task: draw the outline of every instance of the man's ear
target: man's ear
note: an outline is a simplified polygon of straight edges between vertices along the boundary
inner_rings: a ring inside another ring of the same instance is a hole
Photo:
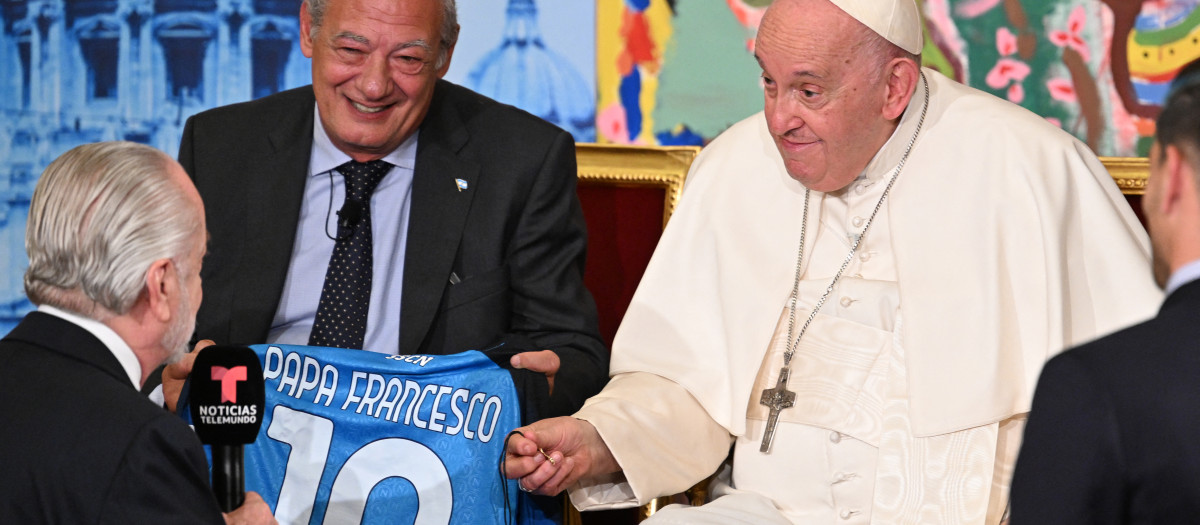
[[[1159,209],[1162,214],[1169,215],[1181,205],[1183,199],[1196,189],[1190,170],[1181,150],[1175,145],[1169,144],[1162,146],[1162,160],[1163,170],[1157,175],[1164,177],[1161,186]]]
[[[302,2],[299,15],[300,25],[300,37],[299,41],[302,53],[306,57],[311,59],[313,56],[313,41],[311,36],[312,22],[312,18],[307,6],[307,2]]]
[[[170,259],[160,259],[153,262],[147,272],[145,293],[148,311],[157,320],[163,323],[169,322],[175,310],[171,302],[179,300],[180,285],[174,262]]]
[[[920,67],[911,59],[898,57],[891,60],[885,67],[887,72],[885,80],[885,99],[883,109],[883,117],[887,120],[893,120],[899,118],[904,112],[915,93],[920,75]]]
[[[451,62],[452,56],[456,45],[450,45],[446,50],[446,58],[445,62],[440,69],[436,72],[438,78],[443,78],[448,71]]]

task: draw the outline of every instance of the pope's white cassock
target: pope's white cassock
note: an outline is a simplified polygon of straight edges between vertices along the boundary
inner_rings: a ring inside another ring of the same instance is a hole
[[[770,452],[759,453],[768,410],[758,402],[764,388],[774,387],[782,365],[806,190],[786,173],[761,113],[738,123],[704,149],[691,170],[681,204],[669,224],[615,339],[609,385],[575,416],[593,423],[623,469],[617,476],[584,479],[570,491],[572,501],[583,510],[627,506],[684,490],[720,468],[733,445],[732,467],[723,466],[711,489],[716,501],[698,509],[672,506],[658,514],[682,523],[997,523],[1006,511],[1007,489],[1034,386],[1044,361],[1062,349],[1152,316],[1161,296],[1151,279],[1147,237],[1106,171],[1085,145],[1032,113],[926,70],[896,131],[854,183],[834,193],[812,192],[795,323],[798,330],[850,251],[917,128],[927,84],[929,110],[912,152],[857,252],[797,348],[788,387],[797,393],[796,406],[783,410]]]

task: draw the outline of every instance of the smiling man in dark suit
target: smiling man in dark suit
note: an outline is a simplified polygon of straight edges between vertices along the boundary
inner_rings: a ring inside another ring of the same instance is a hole
[[[312,59],[313,84],[254,101],[210,110],[188,120],[180,148],[180,161],[204,196],[212,238],[204,278],[206,300],[198,315],[196,336],[221,342],[252,343],[272,342],[355,348],[391,354],[446,354],[479,348],[503,365],[534,372],[519,373],[526,417],[569,414],[607,381],[607,352],[597,332],[594,302],[582,282],[586,237],[575,189],[576,166],[571,135],[530,115],[440,79],[448,69],[458,32],[453,0],[304,0],[300,12],[302,52]]]
[[[1150,153],[1151,173],[1143,203],[1154,254],[1154,275],[1167,296],[1156,318],[1066,352],[1052,359],[1044,368],[1038,384],[1012,486],[1012,525],[1045,524],[1195,523],[1200,517],[1200,220],[1200,61],[1186,65],[1173,83],[1157,125],[1156,141]]]
[[[49,165],[38,182],[31,201],[25,243],[30,262],[24,278],[26,293],[37,307],[0,342],[0,514],[0,524],[223,523],[222,515],[208,483],[208,468],[199,439],[181,420],[141,396],[137,389],[156,366],[183,353],[202,297],[200,271],[205,248],[205,217],[200,198],[181,167],[168,156],[148,146],[123,141],[76,146]],[[257,494],[248,493],[245,504],[225,517],[229,523],[274,523],[270,510]]]

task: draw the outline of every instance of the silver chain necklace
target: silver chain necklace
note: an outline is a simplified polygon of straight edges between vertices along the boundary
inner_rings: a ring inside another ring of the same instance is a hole
[[[855,236],[850,249],[843,262],[801,327],[798,335],[794,334],[799,285],[801,274],[811,191],[806,188],[802,222],[794,282],[788,304],[789,311],[788,340],[782,368],[775,388],[763,389],[760,403],[770,409],[767,425],[759,451],[765,453],[769,451],[774,435],[780,411],[794,405],[795,393],[786,389],[790,373],[790,364],[798,344],[819,311],[834,289],[836,284],[848,266],[882,206],[907,159],[923,126],[929,102],[929,87],[922,71],[921,76],[924,87],[924,100],[920,116],[915,130],[899,162],[888,175],[888,182],[879,200],[864,225],[861,234]]]

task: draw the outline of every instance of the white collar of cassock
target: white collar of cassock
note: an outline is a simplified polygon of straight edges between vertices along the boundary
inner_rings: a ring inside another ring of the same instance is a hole
[[[142,371],[139,361],[130,346],[113,330],[99,321],[80,316],[46,304],[38,305],[37,311],[55,316],[79,326],[90,333],[102,342],[119,362],[135,388],[141,388]]]

